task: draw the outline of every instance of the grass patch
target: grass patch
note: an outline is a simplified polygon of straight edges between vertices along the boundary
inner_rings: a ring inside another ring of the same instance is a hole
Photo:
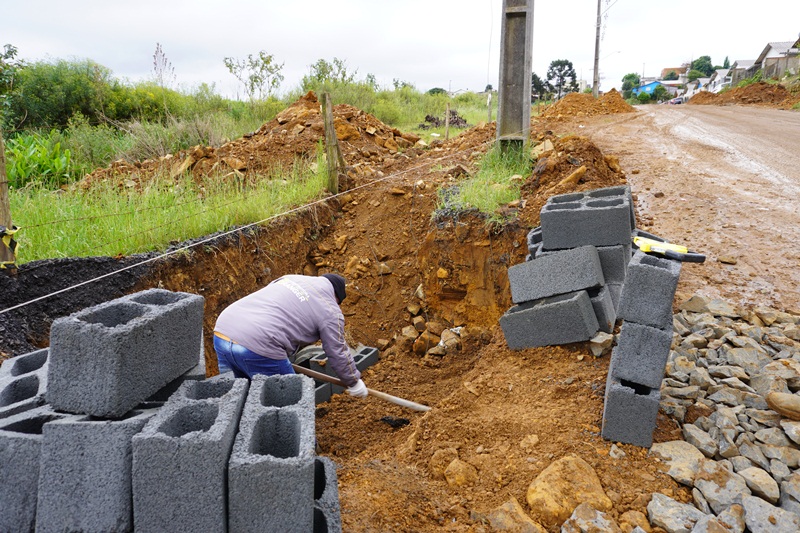
[[[261,176],[245,184],[219,180],[209,180],[198,186],[189,176],[176,183],[165,179],[153,181],[140,191],[124,191],[110,185],[85,192],[74,190],[53,192],[37,188],[14,189],[9,196],[15,224],[22,228],[15,236],[18,242],[17,263],[21,264],[38,259],[73,257],[129,255],[135,253],[165,250],[170,244],[207,235],[233,227],[263,220],[319,197],[328,179],[322,151],[318,149],[317,162],[297,161],[292,171],[285,173],[277,171],[269,176]]]
[[[484,156],[475,175],[460,183],[454,188],[444,190],[440,192],[438,211],[455,211],[476,210],[487,217],[488,222],[499,222],[502,217],[496,212],[499,207],[520,198],[520,190],[523,180],[511,179],[515,176],[528,177],[532,170],[532,162],[526,149],[502,151],[499,147],[495,147]]]

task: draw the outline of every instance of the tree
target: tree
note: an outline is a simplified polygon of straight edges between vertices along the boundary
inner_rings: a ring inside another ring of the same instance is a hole
[[[666,81],[674,80],[678,80],[680,78],[679,77],[678,73],[674,70],[669,70],[663,79]]]
[[[660,102],[669,99],[670,95],[669,91],[667,89],[664,85],[658,84],[654,89],[652,93],[652,98]]]
[[[553,87],[559,98],[564,94],[570,92],[575,92],[578,90],[577,77],[575,70],[571,61],[563,59],[552,61],[547,72],[547,82]]]
[[[726,56],[724,60],[722,68],[725,69],[730,69],[730,62],[728,56]]]
[[[24,66],[24,63],[16,58],[18,52],[16,47],[10,44],[5,44],[0,55],[0,128],[2,125],[2,118],[11,106],[11,99],[14,88],[15,78],[18,70]]]
[[[484,92],[489,92],[493,91],[493,87],[492,84],[487,84],[485,88]]]
[[[650,99],[650,95],[642,90],[636,97],[640,104],[645,104],[649,103]]]
[[[622,79],[622,94],[624,99],[630,99],[632,95],[632,90],[640,85],[640,78],[638,74],[634,73],[630,73],[625,75]]]
[[[546,84],[535,72],[532,73],[531,92],[534,98],[542,99],[548,91]]]
[[[239,60],[229,57],[224,58],[224,63],[228,70],[233,75],[244,85],[245,91],[250,100],[260,99],[270,96],[279,89],[280,85],[284,78],[281,72],[284,64],[277,64],[273,55],[262,50],[255,56],[249,54],[247,59]]]
[[[700,71],[703,75],[702,77],[708,77],[713,73],[715,69],[711,60],[710,56],[701,56],[697,59],[691,62],[691,70],[695,70]]]
[[[695,69],[689,71],[687,75],[688,81],[694,81],[702,77],[706,77],[705,73],[699,70]]]
[[[430,95],[446,94],[446,90],[442,88],[436,87],[434,87],[427,91],[427,94]]]
[[[334,57],[331,63],[324,59],[319,59],[309,67],[310,71],[308,75],[304,76],[301,83],[304,91],[315,90],[325,83],[349,84],[354,82],[357,71],[350,72],[347,67],[346,61]]]

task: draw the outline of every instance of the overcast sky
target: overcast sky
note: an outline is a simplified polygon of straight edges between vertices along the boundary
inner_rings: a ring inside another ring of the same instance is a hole
[[[270,0],[69,0],[0,0],[0,46],[9,42],[19,49],[19,57],[28,61],[89,58],[111,69],[116,77],[134,82],[153,78],[153,54],[159,42],[174,69],[178,87],[189,90],[203,82],[216,85],[217,91],[231,97],[241,91],[222,63],[225,56],[242,59],[263,49],[284,64],[282,94],[296,87],[316,59],[342,58],[361,78],[372,72],[381,86],[391,87],[393,78],[408,81],[423,91],[436,86],[451,90],[483,90],[487,83],[497,87],[502,0],[306,0],[293,2]],[[768,42],[795,40],[800,30],[800,0],[741,1],[673,0],[666,2],[644,2],[640,0],[602,0],[603,18],[600,51],[601,91],[621,86],[621,77],[630,72],[652,76],[706,54],[719,66],[726,59],[755,59]],[[537,0],[534,5],[533,70],[543,79],[552,60],[566,59],[572,62],[578,76],[592,83],[597,0]]]

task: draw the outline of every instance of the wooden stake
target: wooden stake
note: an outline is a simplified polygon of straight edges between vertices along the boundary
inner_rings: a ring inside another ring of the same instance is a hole
[[[339,190],[339,174],[345,174],[346,165],[338,143],[334,123],[330,94],[324,91],[321,95],[321,106],[324,123],[326,156],[328,167],[328,190],[333,194],[338,194]]]
[[[449,140],[449,136],[450,114],[450,106],[449,101],[446,106],[445,128],[445,140]]]
[[[8,188],[8,181],[5,162],[5,148],[1,129],[0,131],[0,225],[4,226],[7,228],[13,228],[10,208],[10,204]],[[0,241],[0,263],[14,261],[14,255],[6,245]]]

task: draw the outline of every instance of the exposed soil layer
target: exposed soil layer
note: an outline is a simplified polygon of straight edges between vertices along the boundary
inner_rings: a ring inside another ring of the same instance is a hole
[[[0,316],[0,351],[8,355],[25,352],[17,347],[46,345],[49,325],[54,318],[130,292],[156,286],[205,296],[205,336],[209,374],[217,373],[209,342],[215,318],[227,304],[283,274],[337,271],[348,276],[348,297],[342,305],[352,343],[387,346],[380,362],[364,373],[369,387],[432,406],[428,414],[413,413],[371,397],[360,401],[341,394],[317,408],[317,438],[323,454],[337,461],[344,531],[365,532],[402,531],[486,531],[483,516],[513,497],[528,511],[524,496],[530,482],[554,460],[573,453],[593,466],[614,506],[610,514],[617,519],[627,510],[645,511],[651,493],[660,492],[687,502],[692,495],[663,472],[663,465],[643,449],[621,444],[626,456],[616,459],[609,455],[612,444],[599,437],[608,356],[593,358],[585,344],[512,351],[507,348],[496,319],[511,305],[506,270],[525,259],[527,230],[538,223],[538,210],[550,195],[626,183],[629,170],[641,223],[679,240],[686,236],[683,219],[665,216],[664,210],[681,211],[681,205],[666,206],[651,201],[653,182],[671,163],[663,153],[639,142],[631,131],[620,128],[621,144],[602,134],[610,115],[596,115],[593,101],[569,111],[581,120],[567,121],[565,111],[532,124],[538,163],[524,184],[522,202],[503,208],[512,218],[504,226],[488,227],[482,218],[468,213],[434,219],[438,189],[454,184],[475,170],[475,162],[495,140],[494,125],[477,126],[446,142],[400,151],[385,147],[389,139],[411,139],[356,110],[343,121],[353,127],[352,139],[344,142],[351,189],[325,204],[265,228],[223,236],[179,256],[150,263],[120,282],[86,286]],[[313,151],[322,129],[312,138],[318,105],[309,94],[253,136],[230,143],[250,174],[277,156],[258,147],[267,144],[291,162],[296,155]],[[38,262],[24,265],[0,289],[17,303],[141,259],[137,258]],[[410,322],[415,305],[427,320],[462,327],[462,351],[446,356],[419,356],[400,348],[394,340]],[[442,477],[436,453],[453,454],[476,469],[477,477],[470,485],[452,486]],[[698,273],[687,266],[692,288],[715,277],[726,266],[714,262]],[[662,416],[655,440],[679,439],[675,421]],[[126,174],[108,168],[89,179],[142,180],[146,173]],[[625,109],[626,117],[614,116],[619,122],[637,121],[641,115]],[[393,429],[384,418],[407,419],[409,424]],[[692,222],[700,227],[714,222],[707,218]],[[291,136],[292,124],[305,128]],[[222,147],[213,154],[219,164]],[[737,216],[754,217],[743,209]]]

